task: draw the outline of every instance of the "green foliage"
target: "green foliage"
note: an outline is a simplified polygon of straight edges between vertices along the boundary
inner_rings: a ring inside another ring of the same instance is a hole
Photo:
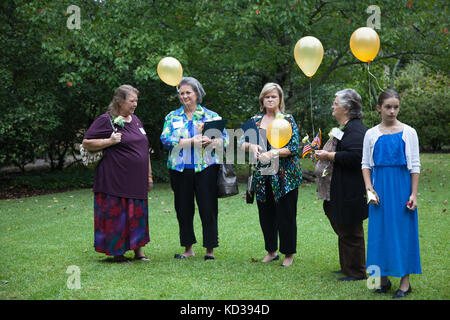
[[[35,171],[28,172],[25,174],[12,174],[6,175],[0,180],[2,185],[0,190],[8,194],[8,190],[13,190],[20,189],[25,191],[52,190],[61,190],[77,188],[87,188],[92,186],[94,175],[94,169],[88,169],[80,165],[74,165],[65,170],[52,172],[47,170]]]
[[[449,88],[450,82],[448,77],[439,73],[435,74],[429,73],[422,67],[416,63],[407,66],[397,79],[397,89],[401,95],[401,110],[399,116],[399,120],[413,126],[417,131],[421,145],[425,147],[425,149],[430,148],[434,151],[441,150],[443,146],[450,146],[450,138],[448,134],[450,131],[450,107],[447,102],[450,101],[450,93]]]
[[[65,155],[77,153],[75,147],[92,121],[107,108],[115,88],[122,84],[130,84],[140,89],[139,104],[136,113],[145,125],[156,159],[164,159],[159,138],[165,115],[180,105],[174,88],[162,83],[155,70],[161,57],[174,56],[183,64],[184,75],[198,78],[207,92],[204,104],[229,120],[229,128],[236,128],[258,110],[258,95],[263,85],[270,81],[279,83],[284,89],[287,109],[296,118],[302,134],[312,133],[310,85],[312,89],[314,127],[326,131],[334,125],[329,109],[336,91],[348,87],[354,87],[363,96],[368,126],[377,119],[372,110],[378,89],[372,78],[370,96],[366,66],[350,53],[348,42],[352,32],[358,27],[365,26],[369,15],[366,10],[370,3],[366,1],[327,1],[305,0],[259,1],[237,0],[209,1],[103,1],[89,0],[83,1],[11,0],[0,3],[0,53],[2,57],[0,64],[0,100],[6,121],[0,122],[0,165],[15,164],[22,167],[36,157],[50,159],[53,169],[62,169]],[[445,1],[414,1],[411,8],[401,1],[385,0],[378,3],[381,10],[381,50],[370,67],[384,89],[392,85],[397,71],[410,61],[416,60],[448,75],[448,36],[447,25],[448,7]],[[294,44],[305,35],[315,36],[322,42],[325,52],[322,64],[311,80],[302,74],[293,57]],[[80,8],[81,29],[67,29],[67,21],[73,13],[67,13],[68,5],[76,5]]]

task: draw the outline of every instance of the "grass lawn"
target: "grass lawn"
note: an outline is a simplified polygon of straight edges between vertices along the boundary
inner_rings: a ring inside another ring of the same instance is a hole
[[[179,245],[178,226],[173,205],[173,194],[168,184],[157,184],[149,196],[150,243],[144,248],[144,253],[153,260],[149,263],[136,261],[129,265],[111,263],[105,256],[93,250],[93,195],[90,188],[20,199],[0,200],[0,299],[198,299],[274,299],[300,300],[305,299],[345,299],[390,300],[399,283],[399,278],[392,278],[393,288],[388,295],[375,295],[367,287],[365,281],[339,282],[331,271],[339,269],[337,238],[322,211],[322,202],[316,199],[316,184],[303,184],[299,191],[297,224],[298,228],[297,252],[293,265],[288,268],[279,267],[282,260],[266,264],[259,262],[265,255],[263,239],[259,224],[256,204],[248,205],[242,197],[246,186],[240,185],[241,195],[219,200],[219,246],[216,250],[216,260],[205,262],[199,215],[194,216],[197,244],[193,246],[197,256],[184,260],[177,260],[172,257],[183,250]],[[406,299],[450,299],[450,270],[449,257],[450,223],[448,207],[449,154],[423,154],[421,179],[419,186],[419,229],[423,275],[411,275],[412,293]],[[80,268],[81,289],[67,289],[68,267],[73,265]],[[125,255],[131,258],[134,254],[130,252]],[[364,225],[367,233],[367,219]]]

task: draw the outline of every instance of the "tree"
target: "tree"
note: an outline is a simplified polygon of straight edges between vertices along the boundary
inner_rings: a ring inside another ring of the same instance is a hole
[[[285,91],[287,109],[297,119],[302,134],[311,133],[313,121],[316,128],[328,129],[335,124],[328,111],[335,92],[346,87],[354,87],[362,95],[368,124],[375,121],[374,100],[380,89],[372,77],[370,87],[367,66],[355,58],[349,50],[349,39],[353,31],[367,23],[369,2],[308,0],[255,1],[241,0],[148,1],[90,0],[81,1],[9,0],[1,3],[0,34],[1,47],[0,78],[4,84],[0,90],[0,96],[6,121],[0,122],[1,143],[0,164],[15,163],[22,166],[36,157],[45,156],[51,160],[53,168],[62,168],[65,155],[76,152],[75,142],[81,142],[83,134],[93,120],[106,110],[115,89],[122,84],[130,84],[140,89],[138,114],[145,126],[156,158],[163,156],[158,142],[165,114],[179,106],[176,89],[161,82],[156,72],[157,63],[165,56],[174,56],[182,63],[185,75],[194,76],[201,81],[207,92],[204,103],[229,120],[229,127],[236,128],[258,110],[258,95],[263,85],[270,81],[279,83]],[[381,29],[377,30],[381,40],[381,50],[369,69],[378,79],[380,88],[392,86],[398,73],[409,61],[417,61],[448,76],[448,36],[447,25],[448,7],[446,2],[418,0],[413,2],[386,0],[378,2],[381,13]],[[322,64],[311,80],[302,74],[293,57],[294,44],[305,35],[313,35],[322,42],[325,52]],[[66,22],[72,18],[67,9],[71,4],[80,7],[80,29],[69,29]],[[310,115],[310,84],[312,89],[313,120]]]

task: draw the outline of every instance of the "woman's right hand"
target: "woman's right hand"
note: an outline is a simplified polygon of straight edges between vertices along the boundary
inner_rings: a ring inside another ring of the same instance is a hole
[[[121,139],[122,133],[119,133],[113,132],[110,137],[109,140],[110,138],[111,145],[113,145],[117,144],[121,142]]]
[[[260,153],[261,150],[262,152],[262,147],[256,144],[249,144],[248,151],[249,149],[249,153],[254,154],[252,155],[256,158],[254,159],[259,159]]]

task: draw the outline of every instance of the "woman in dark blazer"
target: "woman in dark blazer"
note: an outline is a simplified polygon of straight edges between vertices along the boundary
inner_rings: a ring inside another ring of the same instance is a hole
[[[338,244],[341,269],[333,273],[342,273],[347,276],[338,279],[344,281],[360,280],[366,278],[365,264],[365,248],[363,222],[368,216],[368,207],[365,197],[365,186],[361,171],[362,152],[364,136],[367,129],[361,121],[362,113],[362,101],[360,96],[354,89],[344,89],[336,93],[333,107],[333,115],[339,124],[339,128],[343,133],[336,145],[336,150],[332,152],[321,150],[315,152],[320,160],[333,162],[333,169],[330,187],[330,200],[323,203],[324,210],[335,232],[338,236]]]

